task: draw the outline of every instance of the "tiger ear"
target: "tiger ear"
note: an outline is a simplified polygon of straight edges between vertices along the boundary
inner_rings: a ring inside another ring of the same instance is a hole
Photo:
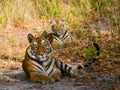
[[[28,34],[27,38],[28,38],[29,43],[31,43],[34,38],[35,37],[31,34]]]
[[[47,31],[44,31],[42,34],[42,36],[46,38],[47,40],[48,35]]]
[[[49,39],[49,41],[51,45],[53,41],[53,33],[49,33],[47,36],[48,41]]]
[[[53,41],[53,33],[49,33],[49,35],[45,30],[42,34],[42,36],[46,38],[50,43],[51,45]]]

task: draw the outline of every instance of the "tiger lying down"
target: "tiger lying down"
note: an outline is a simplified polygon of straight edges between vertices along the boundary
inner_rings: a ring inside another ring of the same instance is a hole
[[[92,59],[87,63],[83,65],[79,65],[75,67],[74,68],[61,61],[54,57],[55,55],[53,54],[53,50],[51,45],[49,41],[43,35],[39,37],[35,37],[31,34],[28,34],[28,40],[30,44],[29,45],[26,50],[25,57],[22,63],[22,66],[24,71],[29,78],[30,76],[30,80],[34,82],[47,83],[54,83],[56,81],[60,80],[61,76],[63,76],[65,74],[68,76],[78,78],[78,79],[81,78],[82,73],[84,69],[89,67],[90,66],[96,61],[97,61],[100,53],[100,49],[98,45],[99,44],[93,43],[93,44],[95,47],[97,51],[96,56],[96,57]]]
[[[70,42],[74,42],[74,40],[73,36],[69,34],[65,24],[65,22],[64,18],[60,19],[61,20],[58,19],[54,21],[49,20],[51,21],[49,21],[51,26],[51,29],[52,33],[47,34],[50,35],[48,34],[52,35],[54,37],[54,41],[55,39],[59,44],[63,45],[61,44],[64,44],[67,39],[70,39]],[[46,33],[47,33],[47,32],[46,31]]]

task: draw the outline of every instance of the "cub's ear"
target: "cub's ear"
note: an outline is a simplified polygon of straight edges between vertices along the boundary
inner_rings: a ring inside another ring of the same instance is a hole
[[[44,31],[42,34],[42,36],[46,38],[47,40],[48,35],[47,31]]]
[[[31,34],[28,34],[27,38],[28,38],[29,43],[31,43],[34,38],[35,37]]]

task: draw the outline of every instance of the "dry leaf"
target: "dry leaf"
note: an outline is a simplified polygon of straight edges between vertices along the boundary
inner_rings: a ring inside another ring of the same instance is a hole
[[[1,76],[0,79],[1,82],[12,83],[10,82],[15,82],[15,80],[10,78],[10,77],[3,75],[5,76]]]

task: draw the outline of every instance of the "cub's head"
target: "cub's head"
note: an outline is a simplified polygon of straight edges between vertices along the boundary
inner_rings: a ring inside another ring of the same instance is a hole
[[[38,60],[36,61],[41,62],[48,60],[52,55],[52,47],[49,41],[43,36],[39,37],[35,37],[31,34],[28,34],[28,37],[27,37],[30,44],[28,48],[27,47],[27,52],[29,57],[34,60]]]
[[[55,20],[54,22],[50,21],[51,27],[51,28],[53,32],[54,33],[58,35],[62,35],[66,30],[66,25],[65,27],[64,19],[60,20]]]

